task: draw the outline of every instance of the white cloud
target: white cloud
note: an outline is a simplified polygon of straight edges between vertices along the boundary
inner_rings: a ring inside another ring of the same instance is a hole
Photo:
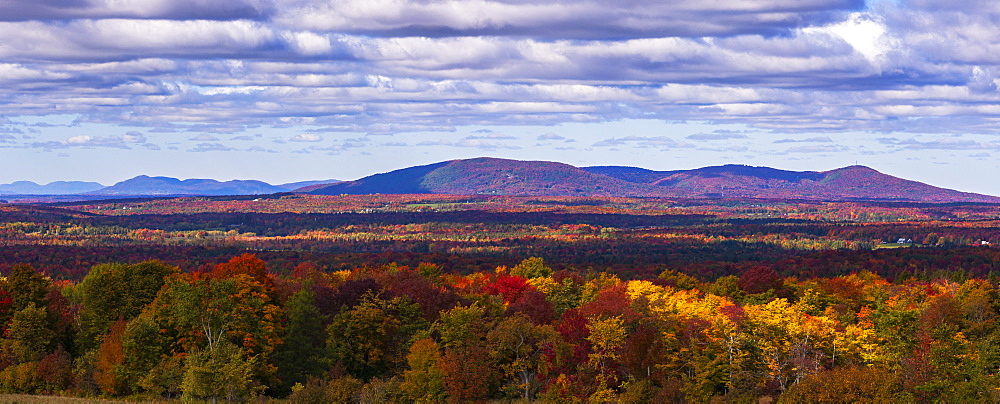
[[[839,37],[849,44],[858,52],[874,63],[881,63],[880,59],[894,47],[893,39],[887,37],[887,27],[872,14],[860,13],[852,13],[846,20],[824,27],[807,29],[807,32],[828,32]]]
[[[132,145],[144,144],[148,141],[145,136],[139,132],[130,131],[123,135],[113,136],[101,136],[81,135],[73,136],[62,142],[53,142],[45,143],[49,148],[53,147],[56,143],[69,147],[104,147],[128,149]]]
[[[294,142],[319,142],[323,140],[322,136],[315,134],[299,134],[289,139],[289,141]]]
[[[328,37],[311,32],[288,32],[281,36],[298,52],[304,55],[319,55],[329,53],[334,49]]]

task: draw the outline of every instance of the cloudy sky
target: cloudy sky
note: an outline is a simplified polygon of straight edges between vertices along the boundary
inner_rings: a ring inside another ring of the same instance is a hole
[[[351,179],[416,164],[479,156],[560,161],[576,165],[632,165],[664,170],[734,163],[820,171],[858,163],[898,176],[962,190],[1000,195],[1000,78],[1000,2],[957,0],[618,0],[6,0],[0,3],[0,183],[15,181],[91,180],[109,184],[140,174],[219,179],[259,179],[275,183],[326,178]]]

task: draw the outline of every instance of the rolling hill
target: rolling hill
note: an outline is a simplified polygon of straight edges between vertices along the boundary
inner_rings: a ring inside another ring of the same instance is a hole
[[[976,202],[999,203],[999,197],[956,191],[887,175],[867,167],[855,165],[823,172],[807,171],[790,171],[771,168],[740,165],[724,165],[677,171],[656,171],[617,166],[587,167],[583,170],[635,183],[670,189],[672,196],[707,197],[758,198],[836,200],[878,200],[926,202]]]
[[[351,194],[395,194],[404,193],[516,195],[539,196],[543,195],[560,196],[649,196],[660,191],[641,184],[637,184],[598,174],[593,174],[570,165],[555,162],[510,160],[494,158],[476,158],[465,160],[455,160],[401,169],[386,173],[377,174],[354,181],[349,181],[315,189],[308,193],[326,195]]]
[[[741,165],[727,165],[675,171],[656,171],[633,167],[604,166],[580,168],[557,162],[511,160],[494,158],[476,158],[464,160],[453,160],[377,174],[357,180],[307,188],[308,193],[326,195],[351,194],[401,194],[406,193],[522,195],[527,196],[614,196],[712,198],[768,198],[842,201],[855,200],[927,202],[969,202],[1000,203],[1000,197],[961,192],[894,177],[863,166],[851,166],[823,172],[807,171],[802,172]]]

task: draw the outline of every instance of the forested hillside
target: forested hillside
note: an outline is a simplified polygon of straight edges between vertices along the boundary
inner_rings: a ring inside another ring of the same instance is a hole
[[[309,193],[320,195],[365,194],[422,194],[552,196],[607,197],[615,196],[693,198],[771,198],[843,201],[866,200],[870,201],[947,202],[975,202],[1000,203],[1000,197],[955,191],[891,176],[863,166],[851,166],[823,172],[806,171],[802,172],[738,165],[713,166],[690,170],[656,171],[633,167],[608,166],[579,168],[567,164],[544,161],[527,161],[493,158],[473,158],[405,168],[323,187],[307,188]]]

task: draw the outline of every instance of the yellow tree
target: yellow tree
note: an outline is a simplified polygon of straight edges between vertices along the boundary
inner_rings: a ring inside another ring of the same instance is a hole
[[[592,352],[588,356],[590,366],[596,367],[599,371],[598,380],[599,385],[597,393],[591,397],[593,401],[602,401],[606,398],[612,398],[609,394],[618,385],[616,375],[609,370],[616,367],[620,356],[621,347],[627,336],[622,319],[618,316],[600,319],[596,318],[590,320],[587,326],[589,333],[586,339],[592,344]]]
[[[401,388],[407,397],[417,403],[432,403],[443,402],[445,393],[444,382],[444,373],[441,367],[442,357],[438,344],[428,337],[416,341],[411,345],[410,350],[406,357],[408,368],[403,374],[404,379]]]
[[[776,299],[766,304],[749,306],[745,309],[752,333],[767,365],[770,377],[779,383],[782,390],[797,382],[807,375],[818,372],[826,361],[832,360],[836,337],[836,322],[823,316],[811,316],[785,299]]]

